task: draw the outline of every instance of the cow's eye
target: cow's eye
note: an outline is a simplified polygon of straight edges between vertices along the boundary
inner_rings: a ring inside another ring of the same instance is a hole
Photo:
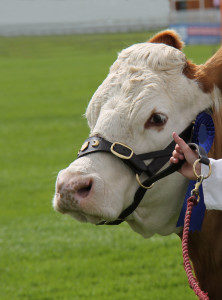
[[[157,126],[158,127],[165,125],[165,123],[166,123],[168,119],[166,115],[161,113],[153,113],[150,117],[146,122],[144,126],[147,129],[148,128]]]

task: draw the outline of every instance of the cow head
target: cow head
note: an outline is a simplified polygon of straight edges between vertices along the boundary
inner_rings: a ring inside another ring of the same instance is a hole
[[[206,83],[197,81],[196,75],[199,70],[197,66],[187,61],[182,49],[183,44],[177,34],[172,31],[164,31],[155,36],[148,42],[136,44],[122,51],[112,66],[107,77],[94,94],[87,108],[86,115],[90,129],[90,136],[98,135],[112,142],[120,142],[129,146],[138,154],[162,149],[170,143],[173,131],[181,132],[188,126],[198,113],[211,105],[211,95],[204,90]],[[55,209],[60,212],[68,214],[80,221],[84,222],[88,221],[95,224],[103,220],[115,220],[123,210],[131,204],[138,186],[133,172],[121,161],[108,153],[99,152],[82,157],[74,161],[65,169],[60,171],[57,178],[55,195],[53,203]],[[148,191],[137,209],[126,220],[134,230],[146,237],[156,233],[165,235],[176,231],[176,223],[182,203],[183,196],[185,189],[185,179],[179,174],[174,174],[155,184],[152,191]]]

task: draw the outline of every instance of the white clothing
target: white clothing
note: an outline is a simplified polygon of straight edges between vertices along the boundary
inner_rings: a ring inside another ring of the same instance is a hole
[[[210,162],[212,167],[212,172],[211,176],[203,181],[203,188],[204,200],[206,207],[206,209],[211,210],[222,210],[222,159],[216,160],[210,158]],[[207,174],[209,169],[208,166],[201,164],[201,172],[204,176],[205,175]]]

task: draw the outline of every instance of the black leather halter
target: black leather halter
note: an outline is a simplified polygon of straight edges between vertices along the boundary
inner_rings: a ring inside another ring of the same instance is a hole
[[[116,220],[108,222],[109,221],[103,221],[96,225],[117,225],[121,223],[137,208],[143,197],[148,189],[152,187],[153,183],[173,173],[179,169],[183,163],[181,160],[178,164],[171,164],[163,170],[161,172],[162,167],[167,164],[170,158],[175,147],[175,142],[173,141],[163,150],[140,154],[135,154],[133,150],[129,147],[121,143],[117,142],[112,143],[101,137],[97,136],[92,136],[87,139],[84,143],[80,151],[79,151],[77,159],[84,156],[94,153],[99,152],[105,152],[110,153],[124,162],[136,175],[137,181],[140,185],[135,194],[134,199],[131,205],[124,209]],[[194,125],[192,122],[179,136],[187,142],[191,141],[192,130]],[[141,184],[139,177],[143,172],[149,177]],[[152,161],[147,165],[143,162],[152,158]]]

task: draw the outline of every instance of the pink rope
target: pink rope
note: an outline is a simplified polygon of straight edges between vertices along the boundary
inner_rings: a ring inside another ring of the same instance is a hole
[[[188,238],[189,234],[190,220],[193,207],[193,206],[197,204],[197,200],[195,196],[192,196],[187,199],[187,207],[185,216],[183,232],[182,243],[183,260],[184,266],[185,271],[187,275],[189,284],[190,286],[194,291],[197,296],[202,300],[209,300],[207,293],[203,292],[200,288],[197,279],[194,277],[192,267],[189,259],[188,248]]]

